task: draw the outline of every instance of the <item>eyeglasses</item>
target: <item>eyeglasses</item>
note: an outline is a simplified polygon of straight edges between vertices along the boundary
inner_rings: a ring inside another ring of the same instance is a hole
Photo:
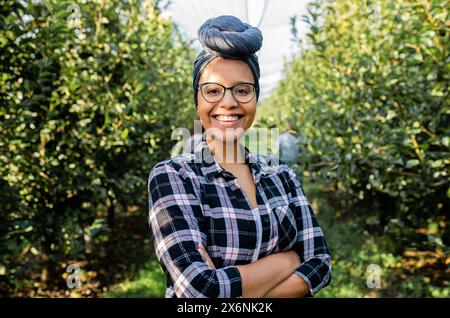
[[[230,89],[235,100],[240,103],[248,103],[254,98],[256,90],[259,89],[257,85],[253,83],[240,82],[231,87],[226,87],[218,83],[208,82],[199,85],[199,89],[204,100],[210,103],[216,103],[220,101],[225,95],[226,90]]]

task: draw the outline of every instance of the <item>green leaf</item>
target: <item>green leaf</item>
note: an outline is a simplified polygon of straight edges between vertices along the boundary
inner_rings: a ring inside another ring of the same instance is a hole
[[[419,160],[415,159],[411,159],[409,160],[408,160],[406,164],[407,168],[411,168],[416,166],[419,165],[420,161],[419,163]]]

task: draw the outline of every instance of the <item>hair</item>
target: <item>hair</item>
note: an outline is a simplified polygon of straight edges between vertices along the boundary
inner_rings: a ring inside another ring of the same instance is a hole
[[[198,31],[198,38],[203,48],[197,57],[194,62],[193,79],[193,86],[195,106],[198,107],[197,93],[198,89],[198,84],[203,70],[209,63],[217,57],[221,57],[226,59],[243,60],[250,67],[256,86],[256,98],[259,99],[259,85],[260,71],[258,59],[255,53],[261,48],[263,39],[261,31],[257,28],[243,22],[236,17],[228,15],[221,16],[209,19],[202,24]]]

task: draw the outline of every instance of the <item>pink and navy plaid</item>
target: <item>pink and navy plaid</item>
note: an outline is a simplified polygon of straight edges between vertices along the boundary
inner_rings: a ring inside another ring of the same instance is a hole
[[[245,146],[245,158],[251,169],[256,185],[256,192],[258,208],[252,209],[249,201],[237,182],[237,178],[222,168],[212,155],[205,141],[201,139],[191,152],[161,162],[155,165],[150,173],[148,182],[149,200],[149,223],[151,228],[156,255],[167,277],[166,297],[220,297],[225,298],[242,296],[242,280],[236,265],[248,264],[273,253],[295,249],[301,257],[301,264],[294,272],[305,281],[312,295],[330,283],[331,275],[330,254],[322,231],[315,217],[310,204],[293,170],[280,160],[275,164],[274,157],[251,153]],[[216,269],[210,269],[197,249],[198,243],[202,243],[215,265]]]

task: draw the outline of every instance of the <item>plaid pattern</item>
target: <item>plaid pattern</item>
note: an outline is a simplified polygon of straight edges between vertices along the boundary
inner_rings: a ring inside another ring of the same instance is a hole
[[[156,255],[168,279],[167,284],[166,297],[221,297],[225,298],[242,296],[242,280],[236,265],[247,264],[274,253],[294,249],[299,253],[302,264],[294,272],[308,284],[311,296],[329,283],[331,270],[330,255],[324,236],[294,171],[280,160],[277,165],[270,161],[273,157],[251,153],[245,146],[245,158],[251,169],[256,185],[256,192],[258,208],[253,209],[234,176],[222,168],[211,154],[205,141],[201,140],[190,152],[161,162],[154,166],[149,176],[148,186],[149,196],[149,222],[152,232]],[[202,243],[217,268],[210,270],[197,249],[198,243]]]

